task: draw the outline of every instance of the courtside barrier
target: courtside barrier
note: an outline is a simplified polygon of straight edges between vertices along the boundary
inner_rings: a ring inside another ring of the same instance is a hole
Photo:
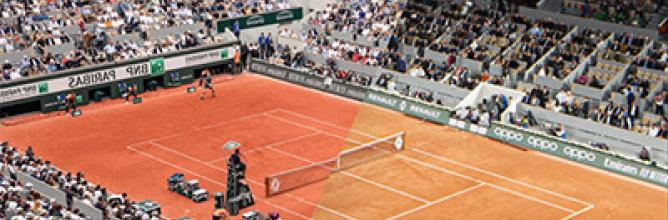
[[[487,136],[504,142],[532,150],[537,150],[549,154],[613,172],[656,184],[668,187],[668,171],[659,167],[650,165],[644,162],[605,151],[556,137],[551,136],[515,126],[497,122],[493,122],[492,126],[488,129]]]
[[[366,96],[366,88],[356,85],[348,84],[331,78],[331,82],[324,77],[308,73],[308,72],[285,67],[281,65],[277,65],[262,61],[254,60],[251,64],[251,70],[254,72],[263,74],[271,77],[298,84],[323,91],[332,93],[357,100],[365,100]]]
[[[385,91],[369,88],[367,92],[367,97],[365,102],[391,109],[415,117],[440,124],[447,124],[449,116],[451,111],[445,107],[436,105],[419,100],[405,97],[398,94],[392,94]]]
[[[339,90],[329,90],[324,88],[321,83],[312,82],[307,84],[306,81],[316,81],[325,82],[323,77],[312,75],[307,72],[293,69],[259,60],[253,60],[251,71],[298,84],[358,100],[362,100],[368,103],[401,112],[405,114],[424,119],[439,124],[448,125],[461,130],[471,132],[527,149],[535,150],[626,176],[661,186],[668,187],[668,169],[635,159],[616,154],[612,152],[605,151],[576,142],[562,139],[540,132],[522,128],[516,126],[493,121],[490,127],[485,127],[449,117],[451,109],[403,96],[372,88],[349,85],[337,82],[332,84],[342,87],[355,89],[355,97]],[[364,94],[364,98],[360,98],[360,94]]]

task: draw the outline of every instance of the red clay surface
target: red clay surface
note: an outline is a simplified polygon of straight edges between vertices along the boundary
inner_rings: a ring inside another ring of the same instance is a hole
[[[668,193],[665,188],[641,184],[626,178],[563,161],[531,151],[518,150],[505,144],[448,127],[431,124],[393,112],[325,95],[307,89],[249,74],[225,80],[216,85],[218,97],[200,102],[197,94],[186,94],[185,87],[144,94],[144,104],[132,105],[115,100],[83,107],[83,117],[53,116],[33,116],[13,126],[0,127],[0,140],[6,140],[23,149],[32,144],[38,155],[69,171],[83,171],[88,179],[116,193],[127,192],[133,200],[151,199],[161,204],[166,217],[188,216],[198,219],[209,219],[213,208],[213,201],[198,204],[167,190],[166,178],[175,172],[183,172],[187,179],[198,179],[203,187],[211,192],[225,192],[227,152],[222,147],[228,141],[239,141],[248,167],[247,175],[257,200],[253,210],[279,211],[284,219],[590,219],[668,219]],[[336,173],[327,180],[267,199],[264,195],[264,178],[273,173],[332,158],[343,148],[370,141],[399,131],[407,131],[407,149],[399,153]]]

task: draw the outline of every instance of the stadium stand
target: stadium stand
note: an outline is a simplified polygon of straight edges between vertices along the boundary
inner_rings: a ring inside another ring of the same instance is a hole
[[[0,46],[5,54],[0,53],[0,58],[3,62],[3,73],[0,80],[5,81],[30,76],[139,57],[179,50],[219,42],[213,29],[213,20],[243,16],[292,7],[287,0],[258,2],[233,1],[205,2],[176,2],[170,1],[145,4],[141,1],[125,1],[120,3],[106,2],[98,4],[88,1],[74,1],[40,4],[40,2],[24,3],[13,2],[3,6],[3,16],[11,19],[4,19],[0,27]]]

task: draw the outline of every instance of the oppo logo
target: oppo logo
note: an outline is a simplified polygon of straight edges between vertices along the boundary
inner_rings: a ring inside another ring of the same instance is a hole
[[[520,133],[500,128],[498,128],[498,127],[494,129],[494,134],[503,139],[508,140],[520,142],[523,140],[523,135]]]
[[[558,146],[557,143],[553,142],[543,139],[532,136],[529,136],[527,142],[528,140],[529,145],[533,147],[534,148],[542,150],[556,151],[558,150]]]
[[[570,147],[571,146],[567,146],[563,149],[563,153],[570,158],[573,159],[580,161],[586,160],[592,162],[596,160],[596,155],[593,153],[588,151]]]

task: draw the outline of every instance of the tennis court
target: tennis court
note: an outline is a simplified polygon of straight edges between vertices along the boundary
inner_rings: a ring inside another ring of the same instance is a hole
[[[167,90],[146,99],[142,105],[126,105],[115,103],[86,107],[82,118],[55,117],[0,129],[0,139],[7,139],[20,146],[34,145],[36,152],[66,170],[82,170],[91,181],[107,186],[114,192],[128,192],[135,200],[151,199],[161,203],[166,216],[174,218],[185,215],[201,219],[208,219],[213,208],[213,201],[197,204],[166,190],[166,178],[174,172],[183,172],[187,178],[199,179],[202,187],[212,192],[225,191],[226,161],[229,152],[222,148],[227,141],[238,141],[248,167],[247,175],[257,200],[254,209],[265,211],[279,211],[284,219],[596,219],[668,219],[666,189],[638,182],[622,177],[584,167],[530,151],[523,151],[498,142],[443,126],[438,126],[375,107],[350,101],[258,76],[246,74],[218,84],[216,88],[223,96],[202,102],[195,96],[179,90]],[[401,131],[406,132],[405,147],[402,151],[339,170],[326,179],[267,198],[265,178],[273,174],[336,158],[341,151],[377,140]]]

